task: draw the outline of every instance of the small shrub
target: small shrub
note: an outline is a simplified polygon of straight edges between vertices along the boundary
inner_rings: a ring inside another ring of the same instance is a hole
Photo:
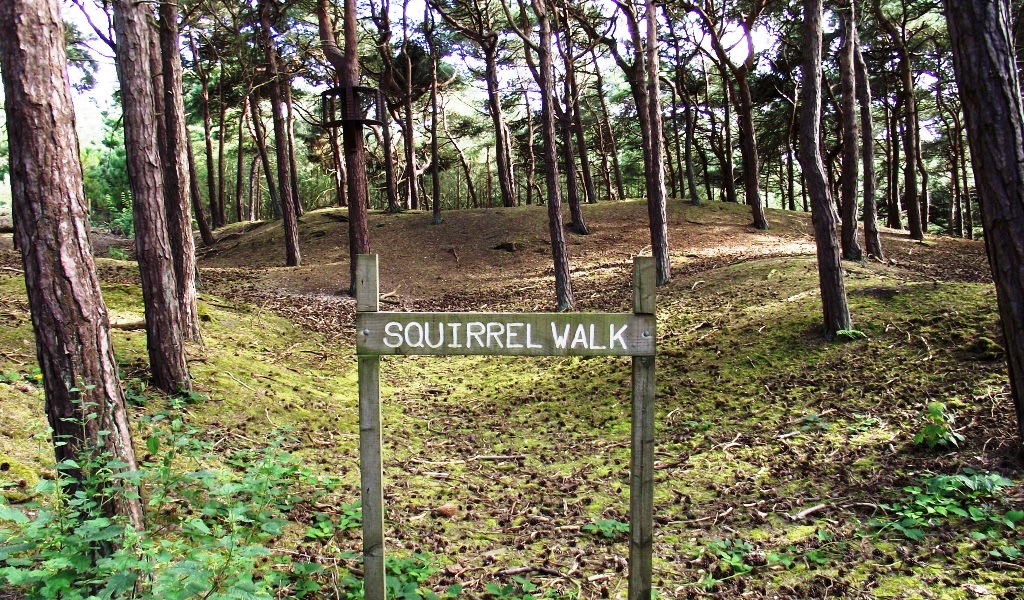
[[[622,534],[629,532],[629,524],[614,519],[598,520],[592,523],[581,526],[582,531],[595,535],[600,535],[608,539],[612,539]]]
[[[923,428],[916,433],[914,439],[914,444],[919,445],[923,444],[930,450],[937,448],[959,448],[959,444],[965,440],[964,436],[953,430],[954,418],[946,412],[946,407],[942,402],[933,401],[928,404],[925,417],[926,423]]]

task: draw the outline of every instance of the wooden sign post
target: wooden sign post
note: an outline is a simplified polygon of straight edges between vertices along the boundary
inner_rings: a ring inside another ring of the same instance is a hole
[[[377,255],[359,255],[357,261],[357,303],[356,328],[359,389],[360,459],[364,568],[364,597],[368,600],[385,600],[385,580],[380,401],[379,396],[379,363],[381,355],[501,355],[524,356],[632,356],[633,397],[631,415],[630,526],[628,600],[650,600],[652,589],[654,408],[656,337],[655,300],[655,262],[650,256],[633,259],[634,302],[633,313],[378,313],[379,284]]]

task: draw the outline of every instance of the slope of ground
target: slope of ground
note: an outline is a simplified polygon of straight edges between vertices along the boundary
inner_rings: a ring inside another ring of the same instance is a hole
[[[886,232],[887,263],[847,264],[847,283],[855,326],[865,336],[827,345],[818,334],[820,303],[807,216],[771,211],[773,230],[759,233],[748,226],[745,206],[671,207],[674,279],[658,293],[655,585],[661,597],[1017,598],[1024,594],[1021,536],[1013,520],[1024,506],[1019,457],[993,298],[981,243],[935,237],[920,245]],[[419,358],[382,360],[387,545],[396,556],[430,555],[437,570],[423,585],[439,592],[461,584],[466,597],[616,598],[625,595],[626,540],[619,530],[628,519],[629,364],[621,359]],[[197,387],[210,396],[181,415],[211,447],[210,463],[238,448],[258,448],[277,435],[285,436],[287,448],[317,472],[337,476],[326,501],[298,505],[289,515],[293,526],[270,544],[275,551],[325,566],[327,590],[358,572],[359,530],[341,528],[359,487],[351,301],[335,293],[348,284],[344,211],[326,210],[303,216],[303,267],[285,270],[279,223],[229,229],[201,263],[205,346],[189,349]],[[381,262],[385,309],[544,310],[554,304],[543,209],[454,212],[437,228],[422,214],[371,215],[371,237]],[[17,265],[8,251],[0,281],[0,372],[16,375],[0,386],[0,451],[10,468],[0,475],[7,496],[26,495],[33,477],[48,476],[46,443],[39,390],[32,381],[33,346]],[[585,310],[622,310],[630,305],[630,257],[645,251],[645,208],[641,202],[587,206],[593,236],[570,236],[576,299]],[[129,262],[101,260],[111,314],[129,320],[141,316],[141,302]],[[118,330],[114,340],[128,385],[137,390],[145,381],[144,334]],[[937,401],[963,439],[958,447],[931,450],[913,441],[929,424],[929,403]],[[301,533],[322,518],[337,528],[325,539]],[[162,401],[150,396],[135,418],[151,414]],[[977,485],[997,472],[1006,484]]]

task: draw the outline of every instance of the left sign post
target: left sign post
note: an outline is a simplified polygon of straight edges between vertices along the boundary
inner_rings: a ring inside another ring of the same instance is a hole
[[[385,600],[386,591],[385,576],[383,500],[382,475],[382,435],[379,387],[379,356],[358,354],[359,420],[360,433],[359,438],[364,569],[364,597],[368,600]],[[356,309],[359,316],[377,313],[379,306],[378,255],[357,255]]]

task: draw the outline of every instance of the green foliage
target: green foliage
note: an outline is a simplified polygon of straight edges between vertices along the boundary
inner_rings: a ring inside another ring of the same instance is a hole
[[[496,600],[538,600],[542,599],[559,600],[575,600],[578,596],[578,592],[563,592],[550,588],[540,593],[540,587],[527,578],[518,576],[511,576],[512,584],[501,584],[493,582],[489,583],[485,586],[485,592],[489,598]]]
[[[953,416],[946,413],[946,407],[942,402],[933,401],[928,404],[925,417],[926,423],[923,428],[916,433],[914,439],[914,445],[924,444],[928,449],[943,448],[958,448],[960,443],[964,441],[964,436],[952,429],[954,421]]]
[[[804,417],[800,421],[800,429],[803,431],[827,431],[831,429],[831,425],[824,420],[821,415],[815,414],[811,414]]]
[[[837,330],[835,333],[835,339],[838,341],[854,341],[860,339],[865,339],[868,337],[866,333],[855,329],[849,329],[847,330]]]
[[[315,517],[316,523],[305,531],[304,537],[312,540],[329,538],[340,532],[360,528],[362,524],[361,502],[342,505],[336,516],[337,520],[329,514],[319,513]]]
[[[389,555],[385,557],[385,573],[386,595],[388,599],[415,600],[439,600],[456,597],[462,593],[461,585],[451,585],[440,595],[422,584],[436,571],[433,559],[427,553],[417,553],[407,557],[401,557]],[[363,582],[352,575],[347,575],[341,582],[341,590],[346,594],[344,598],[360,599],[364,598]]]
[[[979,539],[990,538],[997,528],[1015,529],[1017,524],[1024,520],[1024,511],[1012,510],[1000,513],[995,503],[1003,487],[1012,485],[1012,481],[996,473],[988,473],[967,468],[962,473],[954,475],[936,475],[925,478],[919,486],[907,486],[903,490],[908,496],[904,502],[879,506],[887,513],[886,517],[872,520],[868,524],[876,529],[879,534],[891,530],[911,540],[920,541],[924,539],[926,529],[947,521],[959,518],[973,524],[972,538]]]
[[[629,530],[629,524],[613,519],[597,520],[593,523],[584,525],[581,528],[582,531],[595,535],[599,534],[605,538],[612,539],[617,537],[622,534],[628,534]]]
[[[337,483],[331,478],[317,477],[284,450],[280,439],[263,449],[237,451],[228,456],[226,468],[204,468],[203,460],[213,449],[198,438],[198,432],[173,413],[159,413],[149,420],[158,428],[146,441],[147,452],[156,457],[141,471],[114,476],[114,470],[123,467],[102,456],[82,465],[67,463],[60,467],[81,467],[85,478],[79,489],[66,480],[40,482],[35,489],[45,500],[29,505],[29,514],[5,506],[0,508],[0,580],[31,598],[121,598],[134,591],[136,597],[179,599],[200,597],[245,598],[304,597],[320,589],[324,566],[295,560],[272,551],[273,542],[285,533],[288,513],[300,502],[316,501]],[[145,532],[136,532],[121,519],[104,516],[99,499],[120,492],[124,479],[147,489],[149,521]],[[182,473],[175,467],[184,462],[199,467]],[[352,557],[340,552],[338,558]]]
[[[125,236],[130,237],[134,237],[134,225],[133,214],[131,206],[125,206],[115,213],[114,213],[109,223],[112,230],[119,231]]]
[[[128,260],[128,255],[126,251],[120,248],[114,247],[110,247],[108,250],[108,256],[113,259],[118,260]]]
[[[751,544],[741,539],[716,539],[711,541],[702,553],[717,559],[717,567],[707,570],[698,583],[707,590],[712,590],[718,582],[752,573],[756,570],[765,568],[789,570],[802,563],[808,569],[829,565],[836,552],[844,546],[828,529],[820,528],[816,532],[814,545],[802,550],[794,545],[788,545],[783,549],[772,550],[766,553],[756,552]]]
[[[131,200],[123,132],[120,115],[103,113],[103,123],[105,134],[100,146],[91,146],[83,148],[81,153],[84,187],[91,211],[90,220],[94,223],[119,229],[127,235],[132,235]]]

